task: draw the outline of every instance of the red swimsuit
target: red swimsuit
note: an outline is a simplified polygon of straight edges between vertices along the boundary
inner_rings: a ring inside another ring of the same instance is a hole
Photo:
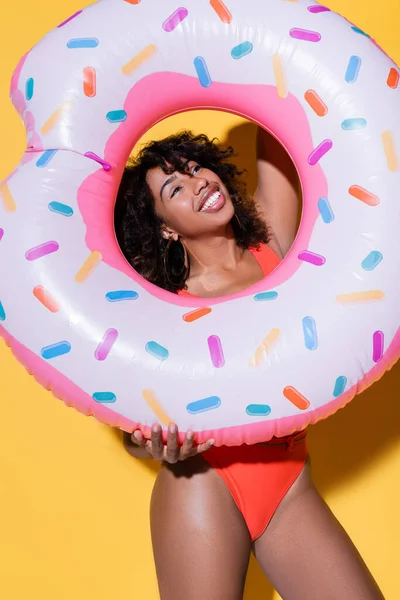
[[[306,431],[302,431],[293,435],[280,438],[274,438],[265,444],[245,445],[234,447],[224,446],[210,449],[202,455],[215,470],[225,483],[244,518],[253,542],[263,534],[281,501],[301,472],[308,457],[307,436]],[[263,270],[264,277],[277,267],[280,260],[270,247],[265,245],[258,250],[250,249]],[[183,289],[179,294],[187,296],[193,296]]]

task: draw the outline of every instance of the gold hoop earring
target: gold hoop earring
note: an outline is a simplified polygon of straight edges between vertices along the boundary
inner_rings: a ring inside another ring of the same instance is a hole
[[[170,237],[164,251],[164,270],[166,278],[171,285],[175,286],[180,285],[185,282],[189,274],[189,259],[187,250],[185,246],[179,238],[176,242]],[[173,242],[181,245],[184,259],[183,269],[178,273],[176,275],[170,265],[169,256],[170,250]],[[170,276],[170,272],[176,280],[174,282]]]

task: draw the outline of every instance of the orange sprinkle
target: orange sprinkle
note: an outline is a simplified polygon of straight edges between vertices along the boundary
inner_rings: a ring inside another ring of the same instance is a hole
[[[16,208],[16,204],[7,184],[8,183],[3,183],[0,187],[0,193],[3,198],[4,204],[7,211],[11,212],[15,212]]]
[[[306,91],[305,96],[304,94],[305,99],[315,113],[320,117],[325,116],[328,112],[328,108],[326,104],[322,100],[318,94],[314,90],[310,89],[311,90]]]
[[[127,63],[122,67],[122,73],[128,75],[134,71],[145,62],[150,59],[153,54],[157,51],[157,46],[150,44],[142,50],[134,57]]]
[[[83,85],[84,93],[86,96],[91,98],[96,96],[96,89],[97,85],[96,78],[96,72],[95,68],[91,67],[86,67],[83,71]]]
[[[78,272],[75,277],[75,282],[81,283],[85,281],[91,273],[96,267],[102,259],[102,254],[96,250],[91,253]]]
[[[228,24],[231,23],[232,19],[232,15],[228,9],[222,1],[223,0],[210,0],[210,4],[217,14],[221,20],[223,22]]]
[[[388,167],[391,172],[396,172],[398,169],[398,160],[397,162],[396,152],[392,135],[390,131],[384,131],[382,134],[382,140]]]
[[[397,88],[399,81],[399,73],[395,68],[391,68],[387,79],[387,84],[390,88],[395,89]]]
[[[273,328],[268,334],[258,348],[249,362],[249,366],[258,366],[270,349],[272,345],[276,342],[280,334],[280,330],[277,328]]]
[[[278,96],[283,99],[287,96],[287,90],[286,86],[284,70],[283,66],[283,62],[279,54],[275,53],[272,58],[273,62],[273,67],[276,85]]]
[[[33,290],[33,294],[50,312],[55,313],[60,310],[60,305],[49,292],[47,292],[43,286],[36,286]]]
[[[72,101],[67,100],[63,103],[49,118],[41,128],[41,134],[45,134],[49,133],[52,129],[62,117],[64,111],[68,111],[72,106]]]
[[[348,293],[338,295],[336,298],[337,301],[342,304],[347,304],[363,302],[374,301],[380,300],[384,298],[384,292],[380,290],[371,290],[371,291]]]
[[[152,391],[148,389],[142,390],[142,396],[151,409],[155,415],[164,426],[168,427],[171,422],[171,420]]]
[[[191,322],[195,321],[212,312],[212,309],[207,307],[197,309],[188,313],[186,313],[182,316],[183,320],[187,322]]]
[[[362,186],[354,185],[349,188],[349,192],[352,196],[370,206],[376,206],[380,203],[380,199],[375,195],[361,187]]]
[[[306,410],[310,406],[310,402],[292,386],[286,386],[283,391],[284,396],[294,405],[301,410]]]
[[[130,4],[135,5],[139,4],[141,0],[125,0],[126,2]]]

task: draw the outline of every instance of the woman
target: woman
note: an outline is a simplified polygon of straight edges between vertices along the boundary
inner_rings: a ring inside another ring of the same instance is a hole
[[[125,447],[132,456],[164,461],[152,494],[151,525],[153,546],[161,600],[238,600],[242,598],[250,552],[254,553],[264,572],[284,600],[382,600],[383,596],[355,547],[313,485],[305,431],[252,446],[212,448],[214,440],[195,446],[193,432],[188,432],[182,446],[178,446],[176,425],[169,426],[167,445],[163,446],[160,426],[154,425],[149,442],[137,431],[124,437]],[[259,281],[275,268],[292,246],[298,222],[298,201],[294,183],[296,177],[292,163],[281,146],[259,129],[257,143],[259,184],[253,199],[248,195],[235,166],[227,161],[233,152],[231,148],[222,151],[214,141],[185,132],[146,146],[135,161],[125,170],[117,203],[117,222],[121,247],[134,268],[151,282],[173,293],[206,297],[217,297],[238,292]]]

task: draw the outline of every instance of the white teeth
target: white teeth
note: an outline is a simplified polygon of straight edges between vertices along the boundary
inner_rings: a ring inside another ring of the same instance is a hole
[[[211,196],[210,196],[201,209],[200,212],[206,210],[215,204],[218,200],[220,196],[221,195],[219,191],[214,192]]]

